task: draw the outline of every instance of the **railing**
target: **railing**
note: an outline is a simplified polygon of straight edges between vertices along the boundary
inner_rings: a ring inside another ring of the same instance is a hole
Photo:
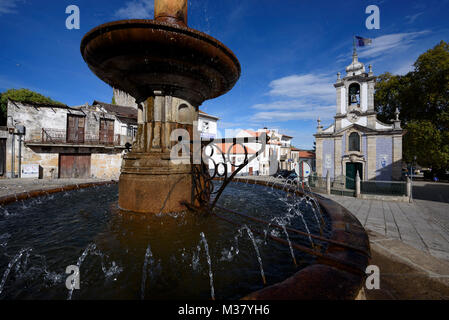
[[[66,142],[66,130],[64,129],[58,129],[42,128],[42,142],[58,143],[62,143]]]
[[[331,194],[350,196],[355,196],[355,180],[349,177],[341,175],[334,178],[330,178],[330,190]],[[311,175],[309,178],[309,184],[311,188],[318,192],[322,192],[327,193],[327,181],[326,177],[323,177],[315,175]]]
[[[326,178],[315,175],[311,175],[309,178],[309,183],[310,187],[311,187],[317,190],[317,191],[321,191],[325,192],[326,190]]]
[[[69,141],[67,138],[67,130],[63,129],[42,128],[41,137],[40,139],[31,139],[25,142],[30,143],[57,144],[82,145],[91,145],[114,146],[118,146],[125,145],[128,140],[126,136],[115,134],[112,140],[106,139],[108,137],[102,138],[98,135],[85,134],[84,136],[77,139]]]
[[[408,196],[407,191],[407,182],[403,181],[384,181],[368,180],[368,181],[360,180],[360,195],[378,195],[401,196]],[[329,180],[331,194],[351,196],[356,196],[356,182],[353,178],[341,175],[335,178],[330,178]],[[326,177],[322,177],[315,175],[309,176],[309,185],[317,192],[328,193],[327,185],[327,181]]]

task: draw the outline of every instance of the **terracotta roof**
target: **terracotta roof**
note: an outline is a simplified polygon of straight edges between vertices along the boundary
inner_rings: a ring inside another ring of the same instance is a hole
[[[232,154],[245,154],[245,152],[243,146],[239,144],[237,144],[233,146],[230,152]],[[219,149],[224,153],[226,154],[232,143],[217,143],[216,146]],[[257,152],[255,151],[247,146],[246,145],[247,153],[250,154],[254,154]]]
[[[128,118],[132,118],[137,119],[137,110],[136,108],[124,106],[114,105],[94,100],[93,105],[99,105],[105,109],[107,111],[115,114],[118,116]]]
[[[315,153],[311,151],[306,151],[302,150],[300,151],[299,152],[299,158],[315,158]]]

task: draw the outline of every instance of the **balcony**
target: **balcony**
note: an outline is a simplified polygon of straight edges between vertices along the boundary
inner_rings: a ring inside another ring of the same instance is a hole
[[[128,142],[132,142],[130,137],[123,135],[116,134],[112,137],[100,137],[99,133],[98,135],[86,134],[82,135],[75,138],[71,137],[71,139],[67,139],[67,130],[63,129],[42,128],[40,138],[38,134],[32,135],[30,139],[29,139],[24,142],[28,145],[65,146],[85,146],[118,147],[122,147]]]

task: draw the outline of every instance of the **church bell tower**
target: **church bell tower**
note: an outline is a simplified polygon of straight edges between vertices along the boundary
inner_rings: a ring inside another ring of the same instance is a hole
[[[372,71],[371,64],[367,73],[364,64],[358,61],[358,56],[355,46],[352,57],[352,63],[346,67],[346,76],[341,79],[341,73],[337,73],[337,81],[334,85],[337,95],[337,107],[335,119],[335,130],[338,131],[352,123],[356,123],[367,127],[374,128],[376,120],[376,114],[374,108],[375,77]]]

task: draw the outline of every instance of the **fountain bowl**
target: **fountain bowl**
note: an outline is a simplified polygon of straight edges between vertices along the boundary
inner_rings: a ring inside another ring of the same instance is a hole
[[[217,97],[229,91],[240,77],[241,69],[239,62],[233,52],[219,41],[206,34],[179,24],[174,24],[164,21],[137,19],[139,20],[123,20],[107,23],[94,28],[83,37],[81,44],[81,54],[91,70],[101,79],[113,87],[120,89],[132,95],[140,103],[157,91],[189,101],[194,105],[199,106],[203,101]]]

